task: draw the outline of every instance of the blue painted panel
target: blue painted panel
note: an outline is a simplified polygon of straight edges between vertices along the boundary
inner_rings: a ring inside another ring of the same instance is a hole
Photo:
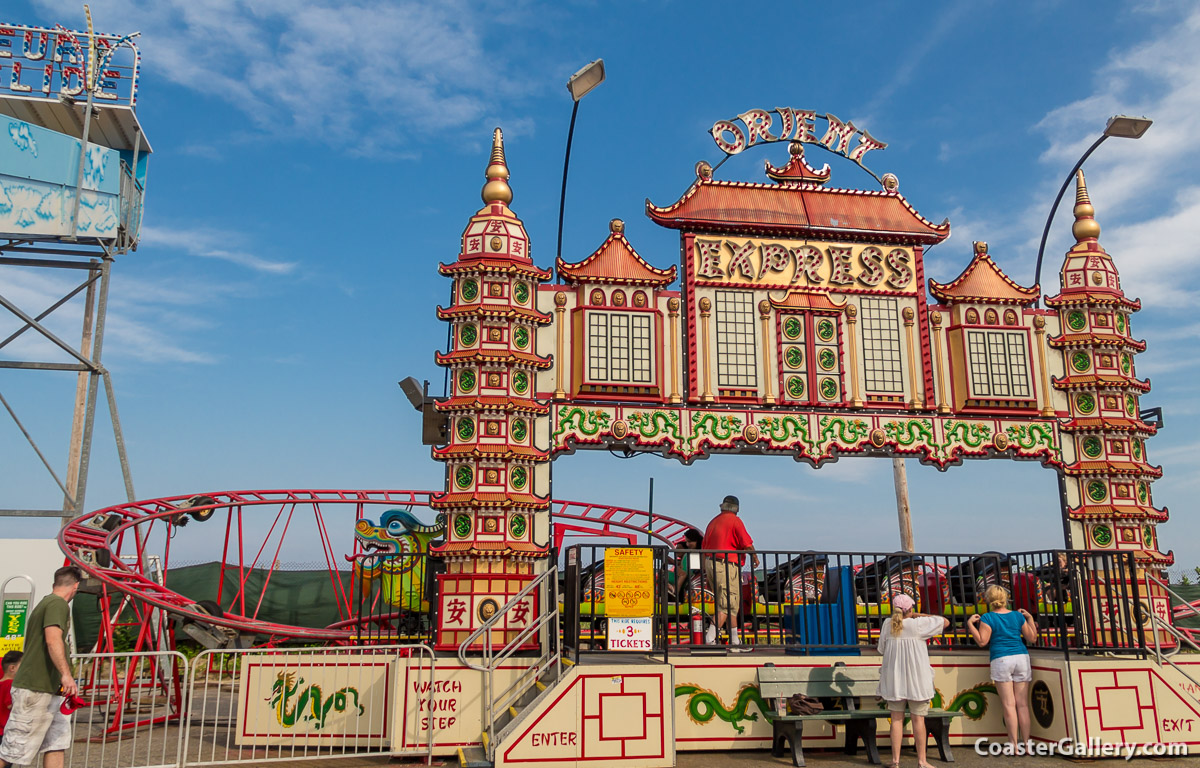
[[[71,234],[71,217],[74,206],[81,142],[77,139],[14,119],[0,118],[0,232],[36,236],[66,236]],[[122,152],[89,143],[86,151],[77,236],[107,239],[116,237],[123,217],[127,235],[135,241],[139,229],[147,156],[138,157],[138,185],[125,184],[125,193],[130,198],[121,204]],[[131,151],[125,164],[133,163]]]

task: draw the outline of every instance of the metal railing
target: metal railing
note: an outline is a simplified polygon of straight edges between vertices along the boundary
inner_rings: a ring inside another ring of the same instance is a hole
[[[461,643],[458,652],[459,660],[467,667],[481,672],[483,677],[482,693],[484,750],[489,760],[494,760],[497,743],[503,734],[496,729],[506,712],[533,689],[544,673],[552,671],[552,679],[557,680],[561,674],[562,655],[560,642],[561,630],[557,598],[558,570],[552,567],[529,583]],[[529,667],[519,672],[504,690],[496,691],[495,674],[498,667],[532,642],[537,642],[541,650]],[[506,638],[512,631],[495,627],[503,621],[507,627],[509,615],[518,605],[527,605],[526,598],[533,595],[537,605],[537,615],[497,650],[493,638],[497,632]],[[479,652],[481,663],[472,662],[470,655]]]
[[[1039,637],[1029,647],[1087,653],[1120,651],[1145,654],[1144,618],[1131,552],[1098,551],[956,554],[949,553],[755,551],[759,563],[751,567],[751,553],[716,550],[682,549],[656,554],[656,568],[662,579],[663,599],[655,601],[655,650],[689,649],[709,653],[733,644],[727,621],[714,631],[716,615],[727,604],[736,615],[733,624],[742,648],[813,654],[855,654],[878,642],[880,629],[892,614],[891,597],[899,592],[913,597],[918,612],[946,617],[947,629],[929,644],[943,650],[977,648],[966,627],[970,616],[988,611],[982,595],[994,583],[1010,590],[1012,610],[1028,610],[1039,627]],[[575,652],[605,649],[607,637],[603,545],[576,545],[566,551],[564,644]]]
[[[1188,691],[1194,699],[1200,702],[1200,696],[1194,692],[1200,689],[1200,682],[1174,661],[1173,657],[1186,645],[1196,652],[1200,652],[1200,647],[1186,634],[1180,631],[1169,622],[1161,618],[1152,609],[1147,612],[1151,622],[1156,663],[1161,667],[1164,661],[1190,681],[1195,688]],[[1147,595],[1153,594],[1151,584],[1155,585],[1169,597],[1173,597],[1184,605],[1188,604],[1164,582],[1152,576],[1147,572],[1143,572],[1143,581]],[[1158,636],[1160,631],[1165,631],[1175,639],[1176,645],[1164,653]],[[1200,616],[1200,612],[1189,605],[1193,613]]]
[[[332,625],[336,628],[349,627],[355,644],[433,643],[436,627],[437,574],[444,571],[444,561],[426,553],[378,554],[355,555],[353,562],[355,566],[350,604],[355,607],[355,618]]]
[[[213,766],[247,762],[255,765],[280,761],[321,760],[397,753],[388,703],[396,688],[396,660],[416,657],[417,689],[422,691],[428,669],[429,690],[436,679],[436,659],[431,648],[423,644],[381,646],[260,649],[206,650],[191,660],[187,689],[188,710],[185,718],[183,754],[186,766]],[[425,748],[415,752],[432,762],[433,732],[429,728]],[[432,716],[433,696],[427,696],[425,717]]]
[[[188,666],[187,658],[177,651],[157,651],[133,654],[107,653],[74,655],[72,659],[84,706],[75,712],[72,726],[73,744],[67,755],[67,765],[73,768],[172,768],[183,764],[183,729],[180,725],[178,685]]]

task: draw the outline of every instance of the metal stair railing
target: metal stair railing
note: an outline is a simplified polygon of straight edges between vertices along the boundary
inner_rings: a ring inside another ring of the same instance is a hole
[[[1200,647],[1188,636],[1155,614],[1153,610],[1148,610],[1151,622],[1156,661],[1161,668],[1164,661],[1190,681],[1195,687],[1200,688],[1200,682],[1194,677],[1174,662],[1173,658],[1180,650],[1182,644],[1186,644],[1196,652],[1200,652]],[[1188,604],[1164,582],[1144,571],[1144,578],[1147,594],[1151,594],[1150,585],[1155,584],[1167,593],[1171,597],[1186,605]],[[1165,631],[1177,640],[1174,648],[1164,653],[1161,648],[1158,632],[1159,629]],[[1200,696],[1192,693],[1193,698],[1200,702]],[[1200,611],[1192,608],[1193,613],[1200,615]]]
[[[484,750],[489,760],[494,760],[497,743],[496,723],[500,715],[519,700],[538,680],[543,673],[551,669],[555,670],[555,679],[561,676],[560,626],[557,596],[558,569],[553,567],[532,581],[464,640],[459,646],[458,658],[466,667],[483,673],[482,701],[484,706],[483,721]],[[500,649],[493,648],[492,630],[513,609],[540,588],[540,604],[537,617]],[[548,625],[551,629],[544,634],[541,654],[530,667],[522,671],[510,685],[502,691],[495,691],[495,671],[532,637],[543,633]],[[473,663],[467,656],[472,646],[482,639],[482,664]]]

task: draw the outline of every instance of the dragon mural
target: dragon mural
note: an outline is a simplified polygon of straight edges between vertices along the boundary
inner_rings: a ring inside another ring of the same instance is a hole
[[[391,509],[382,513],[378,525],[367,519],[358,520],[355,527],[355,538],[364,554],[352,558],[355,580],[361,585],[362,593],[367,596],[377,584],[383,600],[389,605],[417,613],[427,612],[428,604],[425,589],[427,558],[431,542],[445,534],[445,518],[440,514],[434,525],[424,525],[407,510]]]
[[[285,728],[292,728],[300,721],[313,722],[315,731],[325,726],[330,711],[347,712],[348,705],[360,717],[365,711],[359,702],[358,689],[350,686],[340,688],[325,698],[320,685],[312,684],[302,689],[304,678],[298,678],[297,673],[280,671],[271,689],[271,696],[266,699],[273,707],[278,723]],[[353,705],[348,702],[352,695]]]

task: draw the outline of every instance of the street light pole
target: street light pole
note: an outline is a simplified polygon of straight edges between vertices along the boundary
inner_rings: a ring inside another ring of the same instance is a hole
[[[1092,153],[1108,138],[1113,136],[1122,138],[1139,139],[1152,124],[1152,120],[1144,117],[1138,118],[1122,115],[1110,117],[1103,133],[1083,154],[1075,164],[1064,181],[1050,209],[1040,242],[1035,269],[1035,285],[1040,286],[1040,278],[1045,246],[1052,221],[1063,196],[1079,170]],[[1035,305],[1040,301],[1040,293]]]
[[[573,106],[567,138],[560,201],[560,207],[558,225],[555,269],[557,270],[557,263],[562,254],[562,240],[565,199],[573,135],[580,100],[588,93],[605,80],[604,62],[601,58],[589,63],[571,76],[566,85],[573,99]]]

